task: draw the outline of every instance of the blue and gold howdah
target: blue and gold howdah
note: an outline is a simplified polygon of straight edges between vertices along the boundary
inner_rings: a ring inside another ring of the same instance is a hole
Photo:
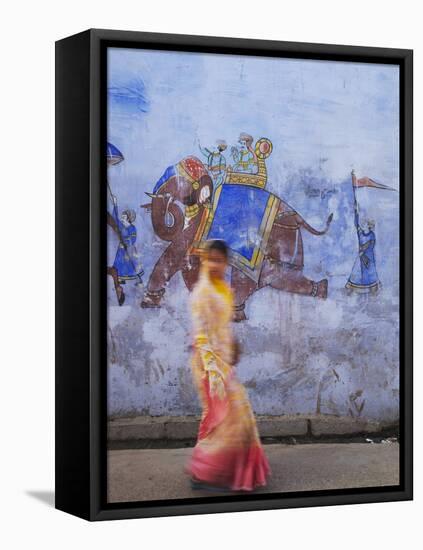
[[[192,254],[200,254],[204,250],[206,241],[210,239],[224,239],[230,248],[230,263],[256,282],[258,281],[270,232],[280,204],[280,199],[271,193],[263,189],[249,185],[231,184],[223,184],[216,188],[212,207],[205,223],[202,227],[190,252]]]

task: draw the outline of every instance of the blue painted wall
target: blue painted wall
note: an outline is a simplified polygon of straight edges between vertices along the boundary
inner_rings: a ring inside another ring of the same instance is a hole
[[[398,189],[399,76],[396,66],[257,58],[113,49],[109,51],[109,106],[108,139],[123,152],[126,161],[109,168],[109,182],[122,210],[128,207],[136,210],[137,245],[143,261],[145,283],[155,263],[167,245],[152,230],[150,216],[138,206],[149,201],[147,195],[168,166],[191,154],[201,156],[197,145],[214,146],[216,139],[225,139],[229,146],[225,154],[230,163],[229,147],[236,143],[240,132],[271,139],[274,149],[267,162],[268,180],[267,189],[293,205],[311,225],[321,229],[330,211],[335,215],[329,233],[321,238],[304,233],[305,274],[315,280],[329,278],[329,298],[323,302],[266,288],[254,294],[247,304],[248,321],[234,326],[244,350],[237,374],[246,384],[255,412],[272,414],[325,412],[391,421],[398,417],[398,282],[398,193],[364,188],[357,192],[362,216],[376,220],[376,262],[383,289],[376,297],[348,296],[343,291],[357,254],[357,238],[353,221],[351,169]],[[188,293],[179,273],[170,282],[161,310],[140,309],[143,289],[127,282],[125,305],[119,307],[111,284],[108,297],[109,327],[109,413],[114,416],[132,414],[173,415],[198,413],[199,407],[189,368],[190,323],[187,308]],[[109,266],[113,261],[118,242],[112,231],[108,234]]]

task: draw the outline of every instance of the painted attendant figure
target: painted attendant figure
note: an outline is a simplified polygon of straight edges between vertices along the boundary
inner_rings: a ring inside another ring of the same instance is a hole
[[[124,210],[119,218],[116,196],[112,195],[113,205],[113,217],[118,229],[119,243],[113,266],[117,271],[120,284],[125,284],[126,280],[136,280],[138,285],[143,283],[141,277],[144,273],[140,263],[138,254],[135,247],[135,243],[137,238],[137,232],[133,223],[137,217],[133,209]]]
[[[359,245],[359,253],[345,287],[350,291],[354,291],[362,293],[376,293],[379,289],[381,285],[378,276],[376,268],[375,252],[374,252],[376,241],[374,230],[375,224],[373,220],[367,220],[364,228],[360,225],[358,209],[355,203],[355,224],[357,232]]]
[[[375,230],[375,222],[372,220],[367,220],[364,227],[360,224],[359,211],[356,195],[356,190],[364,187],[378,189],[388,190],[392,191],[393,189],[383,184],[377,182],[368,177],[357,179],[353,170],[351,174],[352,178],[352,185],[354,200],[354,221],[357,233],[359,246],[359,252],[350,276],[345,286],[349,293],[353,291],[360,293],[377,293],[381,287],[376,268],[375,247],[376,241]]]

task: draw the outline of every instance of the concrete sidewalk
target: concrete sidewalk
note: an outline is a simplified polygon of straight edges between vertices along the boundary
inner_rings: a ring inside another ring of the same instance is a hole
[[[255,491],[259,493],[338,489],[392,485],[399,485],[399,443],[372,444],[368,443],[313,443],[300,445],[272,444],[263,446],[270,463],[272,473],[267,487]],[[108,502],[124,502],[150,500],[217,496],[220,493],[192,490],[187,477],[183,470],[192,450],[187,448],[175,449],[139,449],[113,450],[108,452]]]

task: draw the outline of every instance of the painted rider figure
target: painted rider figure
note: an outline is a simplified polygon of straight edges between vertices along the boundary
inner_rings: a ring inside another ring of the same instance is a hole
[[[218,140],[215,147],[213,151],[207,148],[204,148],[199,145],[200,152],[207,158],[207,169],[213,181],[214,188],[223,183],[225,178],[226,168],[226,160],[223,154],[227,147],[226,142],[222,140]]]
[[[257,156],[252,147],[253,139],[251,135],[242,132],[239,137],[238,146],[231,148],[231,153],[235,163],[233,167],[233,171],[242,173],[257,174],[258,172],[258,163]]]

